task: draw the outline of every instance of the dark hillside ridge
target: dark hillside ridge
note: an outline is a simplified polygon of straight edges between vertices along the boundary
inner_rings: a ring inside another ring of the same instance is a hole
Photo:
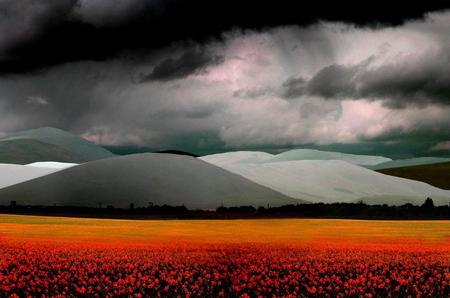
[[[42,161],[53,161],[79,163],[112,157],[115,155],[102,147],[95,144],[78,136],[57,128],[48,127],[39,128],[12,133],[0,138],[0,162],[5,163],[28,163]]]
[[[0,163],[17,164],[26,164],[41,161],[50,161],[67,162],[78,163],[86,161],[83,157],[74,152],[58,146],[31,139],[17,139],[15,140],[10,140],[0,141]]]
[[[442,189],[450,190],[450,161],[445,163],[432,164],[424,165],[414,166],[376,170],[379,172],[385,174],[414,180],[421,181]]]
[[[183,155],[194,157],[196,158],[200,156],[189,152],[178,150],[161,150],[163,151],[158,151],[154,153],[164,153],[168,154]]]

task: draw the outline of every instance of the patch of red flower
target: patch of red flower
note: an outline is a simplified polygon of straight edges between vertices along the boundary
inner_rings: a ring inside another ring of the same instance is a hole
[[[276,296],[299,297],[450,297],[450,256],[447,250],[429,250],[418,247],[388,249],[384,247],[366,249],[346,247],[313,247],[249,244],[203,245],[199,244],[167,245],[148,247],[98,247],[86,244],[54,245],[22,244],[0,240],[0,296],[11,297],[44,296],[109,297],[113,296],[132,297],[268,297]]]

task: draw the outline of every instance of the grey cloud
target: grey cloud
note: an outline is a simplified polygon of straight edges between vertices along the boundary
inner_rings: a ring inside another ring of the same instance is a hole
[[[179,58],[167,58],[156,65],[151,73],[143,78],[141,82],[152,81],[169,81],[183,78],[193,74],[203,73],[208,66],[217,65],[223,62],[224,58],[220,56],[212,54],[203,49],[193,49],[183,53]]]
[[[446,48],[435,55],[431,54],[418,61],[412,61],[388,64],[375,67],[371,66],[368,60],[355,65],[346,65],[334,64],[324,67],[308,80],[301,78],[292,78],[283,83],[281,90],[284,98],[294,98],[306,95],[312,95],[330,99],[362,99],[383,100],[386,105],[392,108],[403,108],[410,104],[422,106],[432,103],[450,105],[450,59],[450,55]]]
[[[233,97],[246,98],[256,98],[267,95],[272,93],[273,89],[272,91],[271,88],[255,88],[251,89],[240,89],[234,92],[233,93]]]
[[[29,75],[13,76],[0,79],[0,101],[8,112],[20,120],[20,124],[15,129],[22,129],[40,126],[54,126],[66,129],[73,129],[77,130],[81,127],[88,126],[90,123],[83,123],[83,119],[86,115],[104,107],[104,100],[117,90],[111,86],[121,87],[125,80],[126,70],[117,71],[117,65],[113,63],[103,63],[86,62],[75,64],[69,64],[49,70]],[[113,81],[108,91],[103,90],[105,81]]]
[[[133,17],[152,6],[156,7],[160,0],[150,0],[146,1],[138,0],[116,0],[112,1],[108,0],[78,0],[71,13],[71,17],[92,25],[102,27],[116,26],[127,22],[133,19]]]
[[[192,108],[189,110],[185,112],[185,116],[189,118],[196,119],[206,118],[212,115],[217,111],[221,109],[216,105],[211,105],[209,106],[205,106],[193,109]]]
[[[49,101],[45,98],[40,96],[29,96],[26,101],[27,104],[39,106],[44,106],[49,105]]]
[[[10,47],[15,47],[23,41],[34,38],[40,34],[42,29],[44,29],[48,22],[57,22],[65,18],[75,4],[77,0],[42,0],[38,1],[30,0],[2,0],[0,3],[0,49],[3,53],[3,60],[7,54],[6,54]]]
[[[300,117],[307,120],[316,118],[323,118],[331,116],[337,121],[342,114],[342,107],[338,104],[330,104],[332,105],[320,103],[304,102],[300,107]]]
[[[394,54],[408,49],[412,56],[392,64],[389,59],[372,62],[370,56],[379,54],[376,49],[381,42],[395,40],[403,31],[394,34],[389,30],[380,33],[352,28],[318,24],[311,28],[289,27],[261,32],[252,31],[244,32],[200,45],[180,44],[149,53],[145,50],[106,60],[67,63],[30,74],[0,76],[0,131],[16,130],[46,125],[59,127],[86,136],[95,141],[107,144],[129,144],[161,148],[174,148],[196,152],[195,148],[261,148],[268,146],[339,143],[360,142],[393,142],[414,134],[418,144],[426,138],[433,145],[450,139],[448,134],[450,106],[442,107],[435,104],[444,102],[448,76],[448,56],[444,52],[419,59],[424,51],[409,45],[418,43],[415,36],[406,38],[408,42],[396,46]],[[402,110],[392,110],[394,103],[407,105],[408,100],[426,103],[425,109],[408,105]],[[138,73],[146,73],[149,84],[139,84]],[[438,38],[429,47],[442,48],[443,42]],[[361,50],[360,44],[365,42],[370,44]],[[425,79],[429,79],[429,83],[414,83]],[[378,98],[384,99],[384,106],[378,102]],[[343,99],[370,99],[353,101]],[[442,133],[433,134],[435,128]]]
[[[288,99],[295,98],[305,94],[308,81],[304,78],[299,77],[301,78],[293,78],[289,79],[283,83],[282,88],[281,96]]]
[[[444,141],[446,142],[441,142],[437,144],[430,148],[430,151],[450,151],[450,141]]]
[[[134,61],[124,60],[113,60],[102,62],[71,63],[56,67],[31,75],[19,75],[0,78],[0,131],[12,131],[43,126],[53,126],[86,136],[92,140],[106,144],[128,144],[150,146],[157,148],[180,148],[174,144],[183,144],[181,140],[188,139],[189,146],[195,147],[196,138],[190,136],[207,134],[217,136],[220,125],[220,114],[225,108],[225,101],[218,101],[208,86],[199,80],[192,82],[180,80],[178,89],[166,83],[157,81],[152,84],[135,84],[132,80],[132,75],[139,68],[155,64],[151,57],[142,61],[143,65],[137,66]],[[207,88],[204,95],[198,88]],[[203,137],[199,137],[198,142],[204,142]]]
[[[349,94],[353,94],[356,86],[354,82],[359,66],[346,66],[334,64],[322,69],[308,81],[306,91],[308,94],[321,96],[327,98],[339,98],[348,96]]]
[[[426,57],[427,60],[417,64],[387,65],[374,70],[364,71],[357,80],[357,84],[361,84],[354,97],[385,98],[388,100],[388,105],[394,107],[402,107],[410,103],[414,103],[420,105],[425,105],[430,102],[450,105],[450,54],[446,51],[435,57]]]

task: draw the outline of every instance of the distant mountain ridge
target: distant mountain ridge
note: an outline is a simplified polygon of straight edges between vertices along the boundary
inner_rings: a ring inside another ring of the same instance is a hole
[[[114,156],[115,155],[104,148],[77,136],[63,130],[51,127],[44,127],[12,133],[0,138],[0,163],[5,163],[24,164],[42,161],[53,161],[78,163],[100,159]]]
[[[293,149],[275,155],[269,153],[257,151],[238,151],[215,154],[208,155],[200,157],[201,159],[217,165],[221,165],[235,163],[265,163],[282,162],[300,160],[342,160],[353,164],[369,166],[392,161],[392,159],[382,156],[360,155],[328,151],[323,151],[312,149]]]
[[[390,161],[367,167],[373,170],[379,170],[395,168],[415,166],[424,165],[437,164],[439,163],[450,162],[450,158],[432,157],[418,157],[416,158],[402,159]]]
[[[213,154],[199,157],[199,159],[203,160],[212,164],[219,166],[230,164],[241,163],[260,163],[274,156],[274,155],[265,152],[253,151],[232,151],[234,152],[229,152]]]
[[[142,207],[150,201],[156,204],[185,205],[191,208],[215,208],[221,205],[227,206],[248,205],[258,206],[269,204],[274,206],[304,202],[354,202],[361,200],[370,204],[385,204],[399,205],[407,203],[420,204],[427,197],[432,197],[437,204],[449,204],[450,192],[439,188],[450,189],[449,164],[441,163],[450,159],[434,157],[394,160],[381,156],[361,155],[306,149],[295,149],[277,154],[255,151],[236,151],[198,157],[188,152],[177,150],[168,150],[163,153],[147,153],[126,155],[119,157],[102,147],[63,130],[50,127],[44,127],[9,134],[0,138],[0,204],[7,204],[11,200],[21,200],[29,204],[71,204],[79,206],[96,206],[100,201],[105,205],[109,204],[125,208],[131,203]]]
[[[284,161],[303,160],[342,160],[353,164],[360,165],[374,165],[386,162],[392,161],[392,159],[382,156],[362,155],[350,154],[338,152],[328,151],[323,151],[312,149],[293,149],[273,156],[269,158],[262,161],[263,163],[280,162]]]
[[[22,139],[4,140],[0,139],[0,163],[19,164],[26,164],[39,161],[45,161],[56,160],[62,162],[82,162],[83,158],[77,154],[64,148],[54,145],[41,142],[36,140],[28,139]]]

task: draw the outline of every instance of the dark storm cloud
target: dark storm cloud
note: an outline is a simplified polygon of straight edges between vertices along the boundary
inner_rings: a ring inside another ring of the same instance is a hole
[[[305,78],[299,77],[301,78],[291,78],[284,82],[282,86],[282,93],[281,95],[285,98],[289,99],[298,97],[304,95],[306,92],[307,82],[308,82]]]
[[[65,65],[51,71],[37,73],[29,76],[9,77],[0,81],[0,102],[4,104],[7,109],[7,113],[16,116],[20,121],[14,130],[44,126],[53,126],[68,129],[76,128],[84,125],[82,119],[88,113],[100,108],[99,104],[103,99],[104,95],[99,95],[95,93],[98,87],[98,84],[104,80],[114,80],[108,73],[118,71],[112,67],[96,65],[86,62],[75,65]]]
[[[414,142],[426,144],[417,153],[449,140],[450,105],[443,106],[448,83],[448,72],[450,12],[429,14],[424,20],[410,21],[399,27],[361,28],[352,24],[320,22],[307,27],[293,26],[259,30],[234,30],[223,33],[221,39],[208,39],[203,43],[192,41],[172,42],[172,35],[166,36],[171,46],[154,48],[161,39],[151,33],[164,34],[163,27],[150,28],[147,32],[137,30],[140,38],[129,36],[130,44],[118,32],[129,34],[124,28],[133,28],[137,11],[147,11],[133,1],[115,2],[107,12],[103,11],[106,0],[69,8],[70,24],[76,28],[53,49],[47,48],[50,29],[40,29],[41,35],[28,30],[18,30],[16,36],[34,35],[33,47],[19,47],[14,53],[18,63],[11,64],[16,73],[22,64],[24,71],[35,70],[31,73],[13,74],[1,69],[0,82],[0,131],[13,131],[41,126],[56,126],[80,135],[100,144],[145,146],[160,149],[179,149],[194,152],[220,150],[292,146],[360,143],[375,144],[402,142],[395,150],[412,147],[401,138],[415,135]],[[79,27],[83,27],[91,44],[78,44],[79,53],[68,46],[85,38],[74,35]],[[0,33],[0,50],[20,43],[4,40]],[[409,100],[422,103],[395,110],[386,104],[399,107],[406,104]],[[111,33],[110,44],[102,45],[104,36]],[[39,52],[27,52],[38,44],[42,44]],[[152,82],[138,84],[143,77]],[[53,59],[53,68],[46,59]],[[67,46],[67,52],[57,50]],[[68,28],[63,24],[61,34]],[[428,79],[428,83],[416,83]],[[182,23],[173,24],[182,28]]]
[[[345,65],[333,64],[323,68],[310,79],[294,78],[287,80],[282,86],[282,95],[286,98],[294,98],[304,95],[313,95],[331,99],[363,99],[384,100],[385,104],[392,108],[403,108],[409,105],[425,106],[430,103],[450,105],[450,59],[450,55],[446,48],[436,55],[430,55],[419,61],[410,61],[384,65],[377,67],[370,67],[370,59],[358,64],[349,66]]]
[[[203,73],[208,66],[220,64],[223,60],[223,57],[209,53],[204,50],[193,49],[184,53],[178,58],[168,58],[162,61],[154,67],[153,71],[142,79],[142,82],[149,81],[166,81],[178,79],[194,74]]]
[[[205,41],[213,37],[220,37],[222,32],[234,28],[244,28],[258,29],[291,24],[304,25],[313,23],[318,20],[341,21],[361,25],[398,25],[409,19],[420,18],[426,13],[449,7],[449,0],[433,0],[420,2],[379,0],[370,2],[353,0],[341,1],[329,1],[321,0],[303,5],[297,1],[241,1],[235,0],[221,1],[199,0],[119,0],[115,1],[99,0],[2,0],[0,4],[1,19],[0,24],[0,33],[6,32],[8,39],[3,47],[0,43],[0,71],[4,73],[14,73],[27,72],[42,68],[72,61],[87,60],[102,60],[120,54],[123,50],[154,49],[181,40]]]
[[[117,27],[129,23],[132,19],[142,17],[145,15],[148,17],[153,17],[152,12],[155,13],[158,11],[157,6],[161,0],[113,0],[115,1],[107,0],[76,0],[76,4],[71,12],[71,17],[80,21],[86,23],[99,27]]]

